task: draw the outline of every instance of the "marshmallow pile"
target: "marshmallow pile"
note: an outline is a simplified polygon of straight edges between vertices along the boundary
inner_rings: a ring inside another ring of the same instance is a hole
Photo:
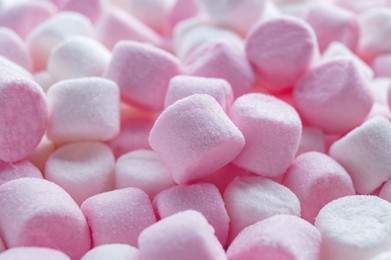
[[[256,260],[260,259],[303,260],[378,260],[391,258],[391,1],[377,0],[101,0],[0,0],[0,260]]]

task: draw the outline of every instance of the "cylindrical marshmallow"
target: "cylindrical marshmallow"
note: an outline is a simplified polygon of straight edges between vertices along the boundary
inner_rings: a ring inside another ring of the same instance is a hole
[[[32,65],[30,54],[28,51],[26,43],[13,31],[7,28],[0,28],[0,55],[16,63],[24,68],[30,72]]]
[[[43,179],[42,174],[38,168],[36,167],[30,162],[26,160],[22,160],[14,163],[7,163],[0,161],[0,185],[1,185],[11,180],[16,179],[28,177],[33,178],[39,178]]]

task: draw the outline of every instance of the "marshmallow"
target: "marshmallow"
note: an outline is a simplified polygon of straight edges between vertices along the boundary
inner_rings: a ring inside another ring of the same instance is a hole
[[[91,77],[91,78],[74,79],[58,82],[50,88],[47,94],[50,114],[50,118],[47,133],[48,138],[53,141],[59,143],[81,141],[106,141],[111,139],[118,134],[120,127],[120,94],[118,86],[113,82],[107,79]]]
[[[198,7],[195,2],[195,0],[177,0],[172,8],[170,13],[169,15],[170,20],[171,28],[173,27],[180,22],[191,18],[197,15],[198,13]]]
[[[388,106],[388,94],[390,90],[391,84],[391,78],[376,78],[372,80],[371,85],[371,89],[374,96],[375,103]]]
[[[347,10],[328,3],[324,4],[321,3],[312,5],[308,10],[306,14],[305,19],[314,30],[316,35],[319,47],[321,51],[325,50],[331,42],[338,41],[354,52],[358,46],[359,36],[359,27],[357,18],[353,13]]]
[[[369,194],[377,188],[383,183],[391,178],[391,154],[387,152],[391,149],[391,123],[383,117],[378,116],[370,119],[334,143],[331,147],[329,152],[330,156],[342,165],[350,175],[357,193],[362,194]]]
[[[173,215],[161,220],[147,228],[141,233],[138,240],[139,250],[139,260],[151,260],[155,259],[166,260],[178,259],[195,260],[203,259],[204,260],[225,260],[227,259],[223,248],[215,236],[213,228],[199,212],[192,210],[188,210]]]
[[[272,96],[258,93],[252,93],[237,98],[231,107],[230,116],[235,125],[241,130],[246,140],[246,144],[241,153],[237,156],[233,162],[235,165],[241,167],[259,175],[267,177],[276,177],[282,175],[286,170],[293,159],[299,146],[302,129],[301,121],[296,111],[290,106],[284,102]]]
[[[4,9],[0,16],[0,26],[8,27],[18,34],[22,39],[26,39],[30,32],[34,30],[40,24],[54,15],[57,10],[55,6],[48,1],[18,1],[12,0],[13,4],[8,8]]]
[[[315,35],[311,27],[300,19],[288,16],[280,17],[266,20],[253,27],[249,33],[246,40],[246,49],[247,57],[254,66],[260,76],[271,91],[278,92],[291,88],[294,84],[310,67],[318,55],[318,48]]]
[[[245,260],[268,259],[293,259],[310,260],[319,259],[320,255],[320,251],[321,237],[319,231],[312,225],[298,217],[287,215],[276,215],[252,225],[243,230],[234,240],[229,247],[227,251],[228,260]]]
[[[127,188],[103,193],[94,196],[87,199],[81,206],[82,211],[86,217],[91,230],[92,238],[94,247],[99,245],[116,243],[127,244],[133,246],[137,246],[137,239],[141,231],[156,222],[156,218],[150,201],[146,193],[137,188]]]
[[[31,154],[40,141],[46,129],[48,118],[48,110],[45,96],[41,88],[34,82],[23,76],[0,66],[0,147],[0,160],[7,162],[13,162],[21,160]]]
[[[175,182],[181,184],[187,183],[208,175],[219,169],[234,159],[242,149],[245,143],[243,135],[227,116],[215,99],[208,95],[202,94],[195,94],[176,102],[164,110],[155,123],[150,134],[150,144],[153,150],[158,154],[162,161],[168,168]]]
[[[316,218],[315,225],[321,233],[322,239],[322,251],[323,259],[347,259],[366,260],[382,252],[391,250],[391,245],[390,241],[391,233],[391,221],[389,217],[391,214],[391,204],[388,202],[375,196],[356,195],[340,198],[329,203],[322,209]]]
[[[12,164],[1,162],[0,160],[0,186],[8,181],[15,179],[23,178],[25,177],[38,178],[42,179],[43,178],[41,173],[39,169],[38,169],[30,162],[26,160],[22,160],[15,163],[10,163]]]
[[[351,178],[344,168],[327,155],[317,152],[308,152],[297,157],[290,166],[284,177],[283,184],[294,192],[300,201],[301,207],[301,217],[311,223],[313,223],[321,208],[333,200],[342,197],[355,194],[355,192]]]
[[[8,248],[23,246],[32,246],[47,247],[63,251],[66,254],[72,259],[78,259],[87,252],[90,248],[91,241],[87,222],[78,206],[65,191],[55,184],[46,180],[34,178],[23,178],[10,181],[0,186],[0,203],[2,206],[0,213],[0,229],[5,243]]]
[[[372,258],[370,259],[373,260],[387,260],[391,259],[391,251],[386,251],[388,252],[384,252],[379,254]]]
[[[80,13],[82,14],[91,20],[91,22],[95,24],[96,22],[100,17],[102,15],[104,6],[103,5],[103,0],[63,0],[61,4],[60,3],[60,8],[63,10],[71,11]]]
[[[165,107],[167,107],[176,101],[191,95],[196,94],[207,94],[215,98],[218,103],[220,104],[224,111],[228,111],[231,105],[232,105],[233,97],[232,89],[230,85],[226,80],[214,78],[209,78],[190,76],[176,76],[171,79],[169,85],[165,99]]]
[[[371,9],[364,13],[359,17],[360,33],[359,49],[358,51],[361,56],[364,60],[368,62],[372,61],[375,56],[389,52],[391,52],[391,46],[387,43],[391,41],[391,11],[387,8],[374,8],[376,9]]]
[[[70,260],[69,256],[58,250],[48,248],[40,247],[14,247],[16,248],[11,248],[0,254],[0,260],[32,260],[36,259],[43,260],[54,260],[52,259],[61,260]]]
[[[46,163],[45,174],[45,178],[57,184],[66,190],[79,205],[87,198],[96,194],[111,190],[113,189],[114,183],[113,173],[114,169],[115,159],[109,147],[101,143],[95,142],[82,142],[65,145],[56,150],[48,159]]]
[[[391,63],[391,54],[383,54],[385,55],[380,55],[375,58],[373,62],[372,67],[377,78],[378,77],[386,77],[391,78],[391,69],[390,71]]]
[[[225,40],[218,39],[216,40],[210,40],[193,51],[187,58],[184,63],[184,69],[186,74],[196,76],[225,79],[229,84],[230,82],[235,98],[250,91],[250,89],[255,81],[255,78],[253,70],[241,51]]]
[[[27,70],[21,66],[14,62],[0,55],[0,69],[5,70],[9,70],[15,72],[28,79],[32,79],[34,78],[32,74]]]
[[[130,104],[133,104],[151,111],[158,111],[162,109],[164,105],[164,100],[170,79],[174,76],[180,73],[179,62],[173,55],[160,49],[148,45],[130,41],[122,41],[114,47],[112,58],[105,73],[105,77],[114,81],[119,85],[121,92],[122,100]]]
[[[74,78],[101,76],[110,60],[110,52],[102,45],[98,42],[88,37],[78,36],[74,36],[65,40],[54,48],[51,53],[48,60],[47,69],[54,81],[57,81]]]
[[[159,45],[161,40],[159,35],[157,34],[150,28],[141,22],[136,18],[129,14],[124,11],[117,8],[112,8],[103,14],[102,18],[98,21],[96,25],[96,29],[97,37],[101,43],[105,45],[107,48],[111,49],[121,40],[132,40],[134,41],[150,43],[154,45]]]
[[[373,104],[373,96],[370,90],[370,83],[353,60],[349,58],[335,58],[335,59],[324,61],[312,69],[302,78],[296,83],[294,91],[294,98],[301,114],[313,125],[319,127],[327,132],[336,133],[345,133],[362,123],[368,114]]]
[[[236,177],[226,189],[224,193],[224,199],[230,220],[230,229],[229,233],[230,241],[236,237],[238,233],[248,226],[277,214],[286,214],[300,216],[301,209],[299,200],[293,192],[284,186],[277,183],[269,179],[260,177]]]
[[[326,151],[323,132],[318,128],[304,127],[303,126],[302,133],[300,143],[296,155],[297,156],[306,152],[315,151],[323,153],[327,152]]]
[[[111,148],[116,158],[120,157],[120,156],[137,149],[150,149],[149,140],[149,135],[150,131],[153,127],[154,121],[148,118],[140,117],[135,117],[133,118],[128,118],[121,121],[121,125],[119,134],[117,136],[110,140],[108,144]]]
[[[81,260],[106,260],[110,259],[121,260],[137,260],[138,258],[138,252],[137,248],[124,244],[105,244],[107,245],[103,245],[93,248],[82,257]]]
[[[157,210],[157,214],[163,219],[176,213],[187,210],[195,210],[201,213],[206,219],[210,225],[214,228],[216,237],[219,239],[220,243],[224,246],[227,241],[229,226],[229,218],[224,205],[224,202],[217,188],[213,184],[203,183],[197,184],[178,186],[167,189],[159,193],[154,199],[154,205]]]
[[[7,28],[0,28],[0,55],[16,63],[21,66],[28,71],[31,70],[31,58],[29,53],[27,49],[27,45],[23,41],[15,32]]]
[[[91,23],[87,18],[80,14],[71,12],[63,12],[56,15],[47,20],[35,28],[29,35],[27,42],[33,61],[33,67],[35,71],[45,70],[49,56],[53,48],[62,41],[69,37],[79,35],[81,36],[94,37],[94,29]]]
[[[217,0],[213,1],[203,0],[197,0],[196,2],[199,6],[201,10],[205,13],[212,22],[222,26],[230,28],[239,32],[240,34],[245,35],[252,26],[260,19],[265,7],[267,1],[263,0],[243,0],[233,1]]]
[[[358,1],[354,0],[335,0],[335,4],[358,14],[362,13],[368,10],[376,8],[387,8],[391,5],[390,4],[388,0],[362,0]]]
[[[115,167],[115,183],[116,188],[136,187],[142,190],[152,198],[158,193],[175,185],[167,168],[160,160],[158,156],[155,152],[148,150],[135,150],[125,154],[118,158]]]
[[[45,172],[45,167],[46,161],[50,155],[54,152],[55,148],[56,148],[54,143],[48,139],[47,138],[45,134],[41,140],[41,141],[33,152],[29,155],[27,159],[34,165],[43,173]]]

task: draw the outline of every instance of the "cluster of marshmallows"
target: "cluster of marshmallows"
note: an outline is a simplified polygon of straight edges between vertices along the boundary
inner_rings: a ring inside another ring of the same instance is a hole
[[[391,256],[391,1],[381,0],[29,0],[0,0],[0,260],[250,260],[254,259],[311,260],[388,260]]]

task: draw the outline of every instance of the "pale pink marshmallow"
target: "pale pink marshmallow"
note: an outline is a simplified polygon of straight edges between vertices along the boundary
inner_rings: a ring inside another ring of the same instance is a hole
[[[70,260],[69,256],[58,250],[49,248],[41,247],[13,247],[15,248],[11,248],[0,254],[0,260],[32,260],[36,259],[43,260]]]
[[[95,142],[81,142],[64,145],[51,154],[46,163],[45,172],[45,178],[59,185],[70,194],[77,204],[81,205],[84,200],[94,195],[114,189],[114,173],[115,159],[109,147],[101,143]]]
[[[54,84],[54,81],[48,71],[44,70],[46,71],[41,71],[35,74],[34,75],[34,81],[42,88],[44,92],[47,92],[51,85]]]
[[[377,255],[370,259],[373,260],[387,260],[391,259],[391,251],[387,251],[382,253],[381,253]]]
[[[165,107],[167,107],[173,103],[188,96],[195,94],[207,94],[215,98],[216,100],[221,106],[223,110],[227,112],[232,104],[233,100],[233,94],[232,89],[230,85],[226,80],[222,79],[214,78],[210,78],[191,76],[174,76],[170,81],[169,85],[165,99]]]
[[[368,79],[372,79],[374,76],[374,72],[370,66],[368,65],[362,60],[357,56],[343,44],[339,42],[331,42],[333,43],[329,44],[327,49],[323,52],[322,61],[325,61],[329,59],[333,59],[337,57],[348,57],[355,61],[357,65],[358,65],[360,69],[368,78]]]
[[[230,117],[235,124],[242,132],[245,138],[246,144],[241,153],[237,156],[233,162],[235,165],[241,167],[259,175],[267,177],[277,177],[282,175],[286,170],[291,162],[294,158],[299,146],[302,130],[302,126],[301,121],[295,109],[286,103],[272,96],[259,93],[250,93],[242,96],[236,99],[231,108]]]
[[[23,67],[16,63],[0,55],[0,69],[5,70],[9,70],[15,72],[28,79],[34,79],[33,75],[27,70]]]
[[[318,57],[318,48],[315,34],[311,27],[306,23],[298,18],[287,16],[283,16],[278,18],[268,19],[254,26],[247,36],[246,43],[246,51],[248,59],[254,66],[259,75],[271,91],[278,92],[291,88],[295,83],[310,67]]]
[[[0,229],[6,246],[9,248],[21,246],[33,246],[53,248],[62,251],[74,260],[79,259],[90,249],[91,243],[89,230],[87,222],[80,209],[71,197],[61,188],[55,184],[46,180],[35,178],[23,178],[10,181],[0,186],[0,203],[2,206],[0,213]]]
[[[24,68],[29,71],[31,70],[31,58],[27,48],[26,44],[15,32],[10,29],[0,27],[0,55],[16,63]]]
[[[93,247],[105,244],[119,243],[126,244],[133,246],[137,246],[137,240],[140,232],[156,222],[156,217],[150,200],[147,194],[138,188],[126,188],[98,194],[86,200],[81,206],[82,211],[86,217],[91,230],[93,243]]]
[[[318,152],[308,152],[297,157],[290,166],[284,177],[283,184],[294,192],[300,201],[301,207],[301,217],[311,223],[314,223],[315,218],[322,207],[333,200],[341,197],[355,194],[355,192],[351,178],[344,168],[329,156]]]
[[[40,142],[33,152],[26,158],[42,172],[40,173],[45,173],[45,165],[48,158],[55,150],[56,148],[55,144],[51,141],[44,135]]]
[[[196,76],[225,79],[231,86],[235,97],[248,93],[255,81],[255,76],[251,66],[246,59],[242,51],[228,41],[221,39],[216,39],[209,41],[195,49],[192,53],[190,53],[184,63],[184,70],[186,74]]]
[[[315,225],[321,233],[322,239],[322,259],[347,259],[366,260],[382,252],[391,251],[390,235],[391,237],[391,221],[389,217],[391,214],[391,204],[388,202],[376,196],[358,195],[354,196],[348,196],[340,198],[331,202],[322,208],[316,219]]]
[[[213,1],[203,0],[197,0],[196,2],[200,8],[212,22],[221,26],[230,28],[238,32],[242,35],[246,35],[246,34],[253,25],[255,23],[260,19],[264,11],[265,7],[267,1],[263,0],[239,0],[235,1],[217,0]]]
[[[158,154],[162,161],[168,168],[175,182],[181,184],[188,183],[208,175],[219,169],[230,162],[239,154],[243,147],[245,142],[242,134],[225,113],[215,99],[208,95],[202,94],[196,94],[180,100],[179,100],[164,110],[157,120],[150,134],[150,144],[153,150]]]
[[[302,132],[300,143],[299,147],[296,153],[296,156],[307,152],[314,151],[325,153],[326,151],[326,146],[324,140],[324,135],[322,131],[318,128],[307,127],[303,127]]]
[[[149,45],[130,41],[122,41],[114,47],[112,58],[104,74],[105,77],[116,82],[120,86],[122,100],[129,103],[151,111],[158,111],[162,109],[164,105],[164,100],[170,79],[174,76],[180,73],[179,62],[176,57],[167,52]]]
[[[121,260],[138,260],[138,249],[129,245],[125,244],[106,244],[104,245],[98,246],[92,249],[85,254],[81,259],[82,260],[106,260],[110,259]]]
[[[358,14],[362,13],[371,9],[378,8],[386,8],[390,6],[391,4],[388,0],[362,0],[358,1],[354,0],[335,0],[335,4]]]
[[[276,182],[269,179],[256,176],[258,177],[238,177],[234,179],[224,192],[224,199],[230,220],[229,241],[232,241],[244,228],[257,222],[278,214],[286,214],[300,216],[301,212],[300,203],[296,195],[290,190],[284,186]]]
[[[27,177],[34,178],[38,178],[43,179],[42,174],[38,168],[36,167],[30,162],[26,160],[22,160],[14,163],[5,163],[0,161],[0,185],[4,184],[5,183],[14,179],[24,178]]]
[[[201,213],[206,219],[210,225],[214,228],[216,236],[224,247],[227,241],[229,226],[229,218],[221,195],[215,185],[207,183],[199,183],[190,185],[176,186],[165,190],[161,192],[155,197],[153,202],[159,216],[163,219],[176,213],[187,210],[195,210]]]
[[[372,64],[372,67],[374,71],[376,77],[384,77],[391,78],[391,53],[387,53],[387,54],[380,55],[376,57],[375,58]]]
[[[379,55],[391,52],[391,46],[387,43],[391,41],[391,10],[387,8],[375,8],[369,10],[365,12],[359,16],[360,32],[360,36],[359,47],[358,52],[365,61],[370,62],[378,55]]]
[[[47,69],[54,81],[58,81],[66,79],[99,76],[101,77],[110,60],[110,52],[101,44],[95,40],[89,37],[79,36],[73,36],[65,40],[56,46],[52,51],[48,59]]]
[[[150,149],[149,141],[149,137],[150,131],[154,124],[154,120],[146,117],[133,117],[121,120],[121,125],[119,134],[108,142],[108,144],[111,148],[116,158],[120,157],[120,156],[125,154],[134,150],[143,149]]]
[[[254,224],[246,228],[236,237],[227,250],[227,254],[228,260],[246,260],[269,259],[294,259],[309,260],[320,259],[321,243],[321,236],[318,230],[311,224],[298,217],[289,215],[276,215]]]
[[[125,154],[117,159],[115,167],[115,187],[118,189],[129,187],[135,187],[142,190],[152,198],[158,193],[175,185],[175,184],[166,166],[161,161],[156,153],[150,150],[135,150]]]
[[[97,37],[102,44],[104,44],[108,48],[112,50],[115,44],[121,40],[131,40],[141,42],[150,43],[154,45],[160,45],[161,40],[159,35],[150,28],[128,13],[118,8],[111,8],[103,14],[101,19],[97,22],[96,27],[96,31]]]
[[[56,13],[57,9],[54,5],[47,1],[19,1],[3,11],[0,16],[0,26],[8,27],[18,34],[22,39],[26,39],[30,33],[32,31],[39,25],[43,22],[48,19]],[[15,0],[10,0],[13,2]]]
[[[391,180],[388,180],[382,187],[379,194],[379,197],[384,199],[390,202],[391,202]]]
[[[103,12],[104,7],[104,0],[64,0],[60,5],[60,9],[63,11],[70,11],[77,12],[82,14],[91,20],[91,22],[95,24],[98,19],[99,19]]]
[[[341,43],[354,52],[356,51],[359,39],[359,27],[357,17],[352,12],[329,3],[313,4],[306,12],[305,19],[314,30],[316,35],[319,47],[322,52],[329,46],[329,44],[336,41]]]
[[[81,141],[106,141],[112,139],[118,134],[120,127],[120,92],[118,86],[112,81],[103,78],[92,77],[88,78],[72,79],[59,82],[51,86],[47,94],[50,114],[49,125],[47,131],[47,135],[49,139],[57,143]]]
[[[357,65],[352,59],[348,58],[337,57],[323,62],[319,64],[302,77],[296,84],[294,90],[294,98],[301,114],[305,118],[313,125],[319,127],[327,132],[336,133],[345,133],[357,126],[361,124],[368,114],[374,101],[372,93],[370,90],[370,83],[368,79],[362,72]]]
[[[43,136],[47,126],[48,116],[48,111],[46,99],[43,91],[36,83],[20,74],[4,68],[0,67],[0,128],[0,161],[13,162],[21,160],[31,154],[40,141]]]
[[[195,2],[195,0],[177,0],[171,10],[170,15],[169,14],[171,28],[176,26],[175,25],[178,23],[184,20],[190,19],[198,14],[198,7]]]
[[[71,12],[61,12],[42,23],[33,30],[29,35],[27,39],[27,42],[33,62],[33,67],[34,71],[40,71],[46,69],[48,59],[52,49],[65,39],[71,36],[82,36],[93,37],[95,33],[92,24],[87,18],[80,14]]]
[[[225,260],[227,259],[223,248],[214,234],[214,229],[199,212],[192,210],[186,210],[165,218],[145,229],[140,235],[138,240],[139,250],[139,260],[152,260],[156,259],[165,260],[179,259],[194,260]]]
[[[358,194],[369,194],[385,182],[391,178],[391,154],[387,152],[391,149],[391,122],[383,117],[378,116],[370,119],[344,136],[333,144],[330,149],[329,154],[347,170],[353,181],[354,186]]]

